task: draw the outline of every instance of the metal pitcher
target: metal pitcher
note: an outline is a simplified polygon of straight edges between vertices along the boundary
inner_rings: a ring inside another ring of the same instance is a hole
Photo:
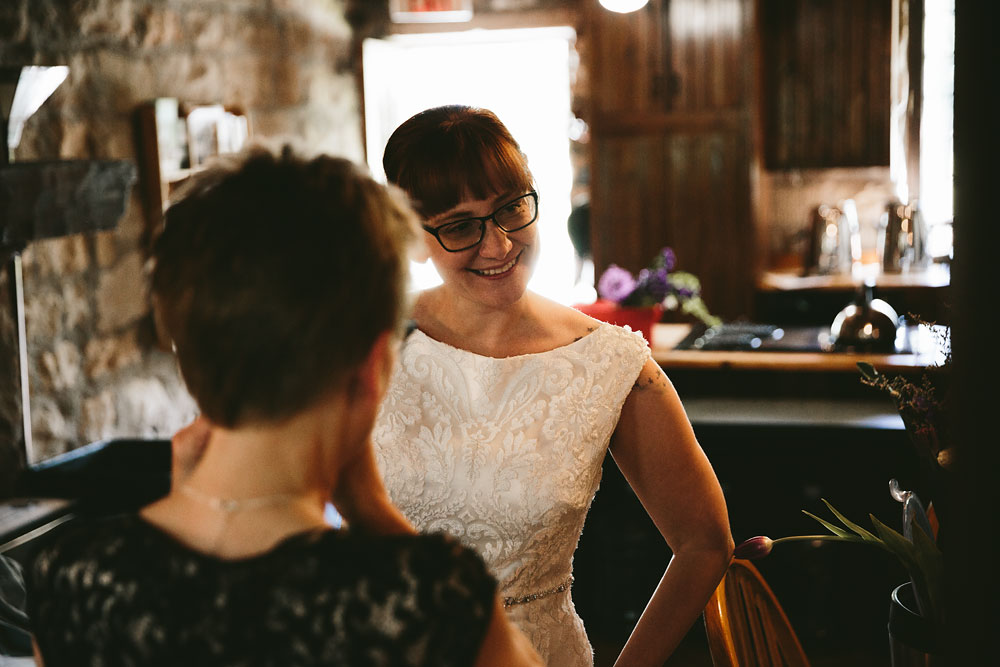
[[[886,205],[886,209],[881,218],[878,234],[877,245],[882,271],[888,273],[897,273],[926,268],[929,258],[926,248],[927,230],[924,220],[915,202],[905,205],[897,201],[891,201]]]
[[[855,203],[851,198],[843,201],[836,207],[822,204],[813,209],[809,242],[804,265],[808,273],[817,274],[850,274],[855,264],[861,262],[861,242],[858,217]]]

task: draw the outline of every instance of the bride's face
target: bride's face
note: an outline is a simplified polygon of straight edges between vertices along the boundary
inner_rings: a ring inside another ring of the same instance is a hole
[[[429,231],[425,236],[428,252],[447,289],[456,297],[493,308],[500,308],[513,304],[524,295],[538,255],[537,224],[532,223],[516,231],[506,232],[491,220],[486,221],[481,242],[469,248],[455,252],[448,251]],[[525,192],[499,192],[482,199],[466,199],[450,209],[427,220],[424,225],[437,231],[441,236],[446,225],[467,219],[499,215],[510,206],[531,206],[534,212],[534,201],[518,200]],[[469,221],[469,225],[477,226],[479,221]]]

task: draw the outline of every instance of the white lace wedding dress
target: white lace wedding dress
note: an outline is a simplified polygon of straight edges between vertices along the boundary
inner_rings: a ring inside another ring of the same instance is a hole
[[[545,352],[500,359],[485,357],[438,342],[416,329],[408,338],[373,432],[376,456],[392,499],[420,531],[447,532],[479,552],[498,581],[511,620],[525,632],[549,667],[592,666],[593,652],[570,595],[573,554],[601,475],[601,465],[624,402],[649,355],[649,348],[639,334],[603,323],[590,334],[566,346]]]

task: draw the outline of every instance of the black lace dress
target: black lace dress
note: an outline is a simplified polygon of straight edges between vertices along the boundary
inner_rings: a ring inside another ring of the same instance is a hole
[[[28,614],[46,666],[75,665],[210,665],[214,666],[375,665],[472,665],[490,619],[496,586],[479,557],[444,535],[376,537],[329,530],[295,535],[261,556],[226,561],[193,551],[137,516],[131,515],[77,523],[39,554],[28,579]]]

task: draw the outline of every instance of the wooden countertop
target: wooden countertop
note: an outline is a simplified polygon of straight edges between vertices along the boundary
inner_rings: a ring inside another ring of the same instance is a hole
[[[921,271],[894,273],[883,273],[877,264],[860,265],[853,274],[818,275],[803,276],[800,271],[770,271],[763,273],[758,281],[758,289],[765,291],[828,290],[850,290],[855,288],[866,279],[870,280],[876,288],[947,287],[950,283],[950,268],[948,264],[933,264]]]
[[[921,334],[913,339],[914,354],[871,354],[828,352],[675,350],[675,346],[687,336],[692,328],[686,324],[656,324],[653,329],[652,357],[664,368],[757,370],[778,371],[842,371],[857,372],[857,362],[868,362],[881,372],[893,372],[910,371],[941,363],[944,356],[933,333],[922,328]]]

